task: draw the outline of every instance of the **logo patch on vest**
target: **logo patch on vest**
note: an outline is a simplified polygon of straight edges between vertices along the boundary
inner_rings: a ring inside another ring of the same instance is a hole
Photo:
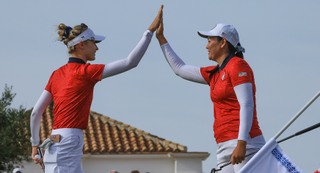
[[[246,76],[247,76],[247,72],[239,72],[238,75],[239,77]]]
[[[225,77],[225,76],[225,71],[221,78],[223,81]]]

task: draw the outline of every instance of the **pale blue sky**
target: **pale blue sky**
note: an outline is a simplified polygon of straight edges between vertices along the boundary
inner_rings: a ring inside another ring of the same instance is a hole
[[[255,75],[257,91],[257,109],[259,123],[267,141],[277,133],[320,89],[320,59],[318,53],[320,36],[318,32],[320,27],[320,1],[277,0],[263,1],[205,1],[139,0],[135,1],[63,0],[50,1],[32,0],[28,1],[19,0],[15,1],[2,1],[0,5],[1,41],[0,87],[2,92],[5,84],[13,85],[13,92],[17,93],[13,106],[17,107],[21,105],[29,109],[33,107],[44,88],[52,72],[67,62],[68,56],[66,47],[60,42],[55,41],[57,35],[54,31],[57,25],[62,22],[70,26],[85,23],[97,34],[106,35],[106,40],[100,43],[95,63],[102,64],[125,58],[135,46],[156,15],[160,5],[164,4],[164,16],[165,34],[169,42],[178,55],[188,64],[196,66],[207,66],[216,64],[207,58],[206,40],[197,35],[197,30],[209,30],[218,23],[226,23],[234,25],[239,32],[241,44],[246,48],[245,59],[251,66]],[[96,85],[92,110],[158,136],[187,146],[189,151],[200,151],[212,153],[203,164],[203,171],[207,173],[216,165],[216,145],[212,132],[213,116],[213,107],[210,99],[208,86],[186,81],[176,76],[166,62],[158,43],[154,35],[148,50],[137,68],[125,73],[104,80]],[[319,149],[320,137],[320,128],[284,142],[280,146],[299,167],[306,172],[313,172],[320,167]],[[320,101],[316,100],[288,129],[279,139],[286,137],[296,132],[319,122]]]

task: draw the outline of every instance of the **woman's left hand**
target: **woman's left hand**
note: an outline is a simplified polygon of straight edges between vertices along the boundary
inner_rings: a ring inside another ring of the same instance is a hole
[[[43,158],[39,158],[41,159],[34,157],[38,154],[39,154],[37,150],[38,146],[32,146],[32,152],[31,156],[34,161],[35,164],[42,163],[43,162]],[[40,168],[43,169],[43,168],[42,164],[39,164]]]
[[[157,31],[155,30],[159,27],[161,19],[162,19],[163,9],[164,6],[162,4],[161,6],[156,17],[148,29],[148,30],[152,32]]]
[[[238,141],[237,145],[232,154],[230,162],[234,165],[234,164],[238,164],[242,162],[244,159],[245,161],[246,147],[247,142],[246,141],[238,140]]]

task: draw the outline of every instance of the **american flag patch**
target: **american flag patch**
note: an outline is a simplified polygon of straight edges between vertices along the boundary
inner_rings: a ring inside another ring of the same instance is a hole
[[[246,76],[247,76],[247,72],[239,72],[238,75],[239,77]]]
[[[223,81],[225,77],[225,76],[225,72],[221,78]]]
[[[228,35],[225,33],[223,31],[221,35],[224,37],[226,37]]]

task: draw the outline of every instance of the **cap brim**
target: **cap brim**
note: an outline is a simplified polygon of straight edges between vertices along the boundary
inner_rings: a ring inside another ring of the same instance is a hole
[[[206,31],[198,31],[198,34],[200,37],[207,38],[210,36],[218,36],[210,32]]]
[[[95,35],[94,38],[95,38],[95,42],[98,43],[102,41],[106,38],[106,36],[100,35]]]

